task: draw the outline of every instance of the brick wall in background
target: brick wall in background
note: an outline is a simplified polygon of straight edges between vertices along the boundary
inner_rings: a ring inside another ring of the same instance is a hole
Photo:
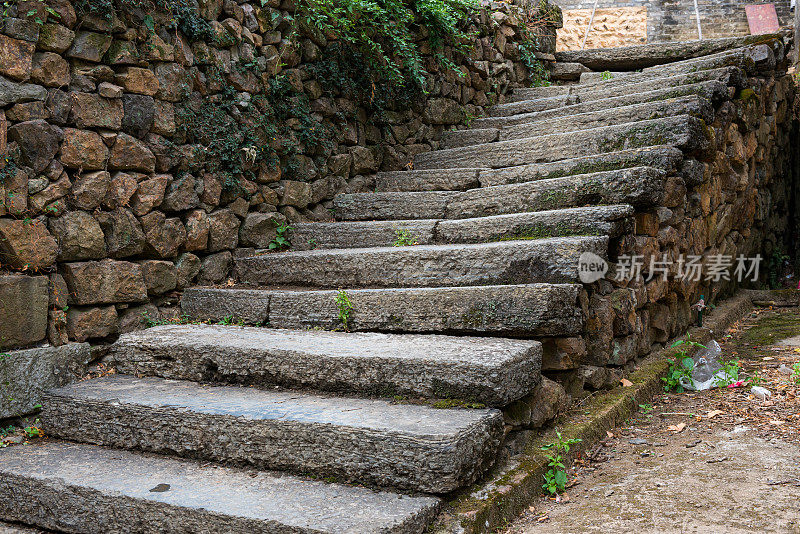
[[[586,48],[622,46],[641,43],[641,9],[646,10],[646,42],[693,40],[697,38],[697,31],[693,0],[600,0]],[[698,0],[704,39],[750,34],[744,5],[760,3],[752,0]],[[579,49],[594,2],[590,0],[554,0],[553,3],[564,9],[564,28],[559,30],[559,50]],[[790,0],[778,0],[774,2],[781,27],[791,26],[793,15],[790,6]],[[588,15],[584,16],[583,10],[588,10]]]

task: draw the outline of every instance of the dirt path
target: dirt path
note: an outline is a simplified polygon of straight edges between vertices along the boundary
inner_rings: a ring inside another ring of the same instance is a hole
[[[793,309],[757,311],[734,328],[721,342],[725,356],[739,359],[744,373],[761,377],[761,384],[774,394],[764,402],[750,393],[750,388],[716,389],[705,392],[661,395],[650,405],[642,405],[638,415],[610,433],[607,439],[570,469],[571,484],[564,503],[546,499],[534,504],[525,515],[507,529],[506,534],[528,534],[598,532],[694,532],[711,533],[800,532],[800,387],[785,370],[800,360],[800,337],[776,344],[779,339],[800,335],[800,311]]]

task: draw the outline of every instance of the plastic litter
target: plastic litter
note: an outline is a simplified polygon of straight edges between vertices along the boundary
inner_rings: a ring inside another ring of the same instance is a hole
[[[784,364],[780,364],[782,365],[778,368],[778,372],[785,375],[791,375],[795,372],[790,368],[788,367]]]
[[[693,356],[694,366],[691,379],[685,378],[681,378],[680,382],[684,389],[688,390],[699,391],[708,390],[717,385],[718,380],[725,380],[725,374],[719,361],[722,351],[720,346],[714,339],[707,344],[705,349],[699,351]]]
[[[772,396],[771,392],[767,389],[763,387],[759,386],[753,386],[751,389],[751,393],[758,399],[763,401]]]

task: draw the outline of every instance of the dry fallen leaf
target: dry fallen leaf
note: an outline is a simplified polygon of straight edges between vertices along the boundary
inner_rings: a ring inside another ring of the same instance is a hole
[[[624,378],[623,377],[620,381],[620,382],[623,387],[629,387],[633,386],[633,383],[630,381]]]
[[[613,438],[614,436],[613,432],[607,431],[606,432],[608,438]]]
[[[686,423],[680,423],[676,425],[669,425],[668,430],[672,431],[675,433],[679,433],[683,431],[686,427]]]
[[[717,416],[717,415],[721,415],[725,413],[724,411],[718,410],[714,410],[707,413],[706,416],[709,419],[711,419]]]
[[[779,426],[777,425],[782,425],[786,422],[785,421],[779,420],[771,420],[768,422],[772,425],[774,425]]]

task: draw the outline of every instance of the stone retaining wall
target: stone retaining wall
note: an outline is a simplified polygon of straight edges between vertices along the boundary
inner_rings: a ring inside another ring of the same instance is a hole
[[[427,94],[417,94],[407,102],[386,102],[386,110],[376,110],[373,93],[365,103],[323,82],[322,73],[333,68],[326,55],[333,42],[322,36],[293,38],[291,30],[292,3],[203,0],[187,28],[167,30],[166,14],[137,8],[117,11],[111,19],[75,11],[86,2],[62,0],[19,0],[12,3],[0,26],[0,197],[0,349],[36,344],[46,338],[55,346],[70,340],[102,340],[143,326],[144,315],[155,321],[176,315],[179,290],[194,283],[223,283],[239,248],[268,246],[281,222],[330,220],[331,199],[336,193],[372,190],[375,171],[402,169],[416,153],[436,149],[442,130],[482,114],[483,108],[502,100],[510,88],[526,84],[528,73],[520,58],[520,11],[506,3],[492,3],[476,14],[469,25],[478,35],[468,58],[446,46],[441,53],[459,65],[459,73],[440,67],[431,50],[424,48]],[[284,92],[272,104],[287,106],[276,126],[286,137],[279,139],[257,123],[266,113],[263,97],[274,79],[280,78]],[[258,150],[267,145],[279,152],[279,162],[258,161]],[[215,38],[190,40],[191,24],[210,30]],[[214,128],[230,132],[235,139],[212,137]],[[226,172],[222,161],[242,172]],[[245,134],[256,140],[247,146]]]

